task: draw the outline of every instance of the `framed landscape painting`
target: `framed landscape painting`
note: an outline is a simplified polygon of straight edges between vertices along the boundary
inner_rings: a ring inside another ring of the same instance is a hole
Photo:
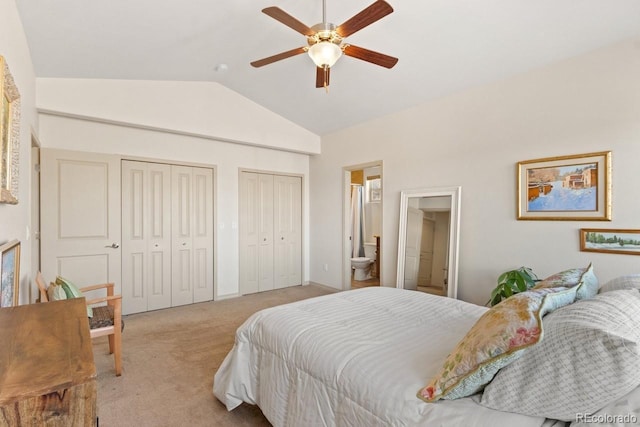
[[[18,305],[19,280],[20,252],[20,241],[14,240],[0,246],[0,307],[12,307]]]
[[[602,152],[546,158],[518,162],[517,178],[518,192],[517,219],[522,220],[592,220],[611,221],[611,152]]]
[[[626,229],[580,229],[580,251],[622,254],[640,255],[640,230]]]
[[[0,203],[17,204],[18,200],[19,166],[19,141],[20,119],[20,97],[19,93],[4,57],[0,55]]]

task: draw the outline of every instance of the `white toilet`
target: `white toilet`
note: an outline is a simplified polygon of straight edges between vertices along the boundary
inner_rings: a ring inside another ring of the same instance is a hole
[[[371,278],[371,267],[374,261],[367,257],[357,257],[355,258],[351,258],[351,265],[354,270],[354,280],[359,281],[363,281]]]

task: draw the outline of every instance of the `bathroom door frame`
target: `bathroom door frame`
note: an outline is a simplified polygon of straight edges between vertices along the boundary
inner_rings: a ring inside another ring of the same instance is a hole
[[[351,172],[373,167],[380,167],[381,192],[382,196],[380,203],[380,220],[381,226],[380,245],[382,256],[376,254],[379,260],[379,264],[380,268],[378,274],[380,282],[380,286],[383,286],[382,279],[384,251],[382,250],[384,238],[384,191],[383,160],[347,166],[343,167],[343,232],[342,277],[342,290],[347,290],[351,289],[351,229],[350,225],[351,191]]]

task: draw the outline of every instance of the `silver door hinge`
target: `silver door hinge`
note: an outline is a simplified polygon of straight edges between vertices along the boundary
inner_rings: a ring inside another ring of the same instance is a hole
[[[34,167],[35,172],[40,173],[40,164],[35,164]]]

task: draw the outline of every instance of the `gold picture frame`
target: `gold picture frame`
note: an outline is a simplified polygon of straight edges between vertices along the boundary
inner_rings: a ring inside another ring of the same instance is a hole
[[[1,150],[0,163],[0,203],[18,204],[19,165],[20,103],[20,95],[4,57],[0,55],[0,146]]]
[[[20,240],[14,240],[0,246],[0,307],[10,307],[17,306],[19,302],[20,263]]]
[[[636,229],[580,229],[580,250],[587,252],[595,252],[619,254],[640,255],[640,230]]]
[[[524,161],[517,163],[517,220],[584,220],[611,221],[611,151],[591,153],[545,158]]]

